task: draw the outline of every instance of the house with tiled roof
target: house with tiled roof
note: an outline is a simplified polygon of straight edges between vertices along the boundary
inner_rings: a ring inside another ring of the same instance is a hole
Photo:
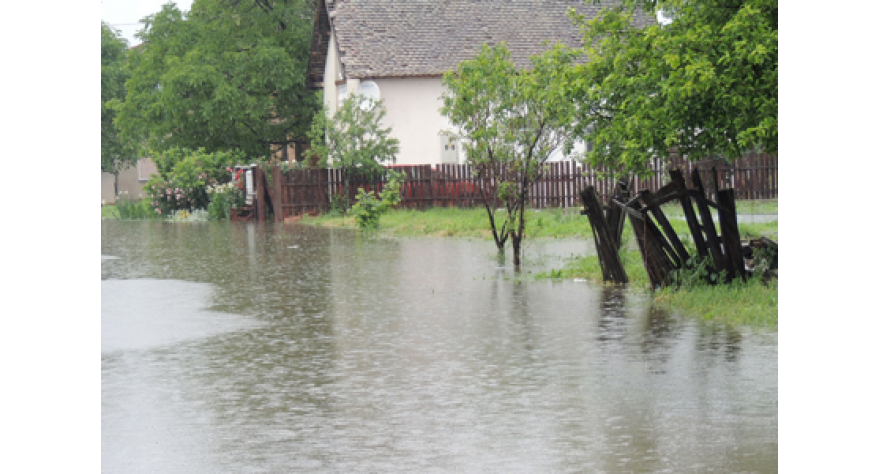
[[[392,136],[401,141],[397,164],[434,164],[463,162],[462,148],[438,132],[449,128],[449,123],[439,111],[443,89],[441,78],[443,73],[453,70],[459,62],[472,58],[484,44],[506,43],[517,66],[527,66],[531,56],[542,52],[556,42],[571,46],[582,46],[582,35],[565,14],[571,7],[591,18],[602,6],[577,0],[319,0],[313,34],[308,77],[309,88],[323,90],[325,106],[331,114],[347,96],[355,92],[383,100],[387,111],[384,125],[392,127]]]

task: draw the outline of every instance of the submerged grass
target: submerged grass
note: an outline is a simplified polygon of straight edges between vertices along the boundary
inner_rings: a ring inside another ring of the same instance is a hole
[[[655,305],[705,319],[709,319],[728,323],[776,328],[778,318],[778,294],[776,281],[766,285],[754,278],[748,282],[739,282],[729,285],[696,285],[658,290],[654,294]],[[398,209],[390,211],[381,217],[379,233],[386,235],[405,237],[424,236],[492,239],[485,209],[434,208],[423,211]],[[587,218],[579,214],[580,208],[527,210],[527,238],[579,238],[592,240],[592,232]],[[621,257],[632,287],[648,289],[650,285],[631,227],[627,225],[624,230]],[[602,283],[602,275],[597,255],[571,258],[562,268],[538,274],[536,279],[559,278],[582,278]],[[745,239],[766,236],[778,240],[778,221],[774,222],[739,224],[741,238]],[[323,215],[316,217],[304,217],[302,222],[311,225],[356,228],[353,217]],[[739,213],[759,213],[774,214],[778,212],[778,201],[746,202],[736,203]],[[686,222],[680,219],[670,219],[670,224],[684,242],[690,241],[690,232]],[[682,213],[680,206],[668,206],[663,212],[672,217]]]

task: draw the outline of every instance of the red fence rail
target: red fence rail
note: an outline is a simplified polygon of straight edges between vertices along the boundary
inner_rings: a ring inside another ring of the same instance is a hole
[[[649,165],[653,173],[649,178],[635,180],[632,184],[635,190],[647,189],[656,192],[668,181],[668,170],[680,168],[689,179],[692,169],[698,169],[710,195],[714,200],[716,168],[719,189],[735,188],[737,200],[778,199],[778,158],[761,153],[749,153],[731,164],[710,160],[695,162],[684,160],[674,155],[666,160],[654,159]],[[491,180],[475,177],[473,166],[452,164],[436,165],[396,165],[393,169],[404,172],[407,178],[401,189],[401,207],[423,209],[430,207],[465,207],[482,206],[483,199],[481,191],[492,194],[493,185]],[[342,171],[338,169],[310,169],[282,172],[276,169],[273,173],[273,202],[282,211],[277,220],[314,211],[322,212],[330,209],[332,196],[343,196],[345,186]],[[574,161],[548,163],[542,178],[531,186],[529,193],[530,205],[535,208],[560,207],[575,207],[581,205],[579,193],[588,186],[593,186],[602,199],[607,200],[613,192],[615,181],[607,177],[607,169],[588,167]],[[349,184],[349,197],[353,201],[359,187],[380,194],[387,180],[384,176],[374,180],[351,178]]]

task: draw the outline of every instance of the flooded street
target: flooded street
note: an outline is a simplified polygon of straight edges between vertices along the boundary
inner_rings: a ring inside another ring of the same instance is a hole
[[[591,241],[526,242],[523,278],[495,260],[491,240],[363,238],[356,232],[303,226],[103,220],[102,225],[102,375],[102,471],[108,473],[401,472],[671,472],[777,472],[778,334],[714,324],[651,309],[649,296],[576,281],[533,281],[528,274],[563,265],[565,257],[591,251]]]

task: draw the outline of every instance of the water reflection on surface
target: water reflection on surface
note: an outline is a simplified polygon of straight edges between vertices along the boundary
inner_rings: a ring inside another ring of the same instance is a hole
[[[646,295],[570,281],[520,281],[508,266],[499,268],[491,242],[441,239],[419,240],[364,239],[352,232],[305,227],[103,221],[101,254],[120,257],[102,261],[102,312],[123,307],[137,291],[155,295],[148,286],[165,280],[202,306],[177,307],[171,320],[210,317],[215,324],[193,324],[186,338],[136,350],[116,341],[122,348],[102,357],[102,459],[105,472],[614,472],[775,472],[777,455],[777,336],[708,325],[652,309]],[[532,270],[587,247],[583,242],[539,242],[527,248]],[[159,305],[139,313],[138,319],[170,318]],[[105,333],[105,343],[113,345],[115,337]]]

